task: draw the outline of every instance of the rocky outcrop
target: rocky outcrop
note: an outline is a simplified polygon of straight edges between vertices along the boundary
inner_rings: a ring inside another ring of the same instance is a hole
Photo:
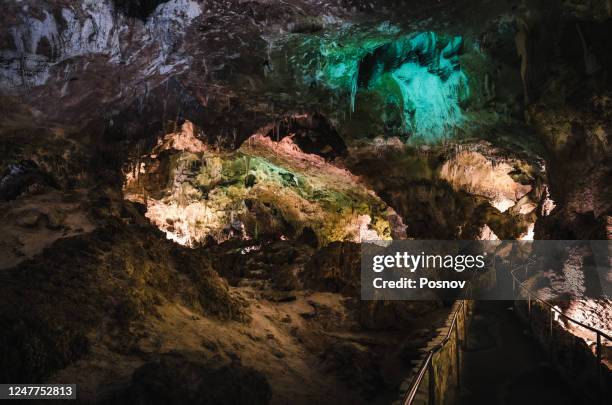
[[[0,269],[11,267],[26,259],[31,258],[60,238],[65,238],[90,232],[95,229],[96,224],[88,214],[86,191],[82,189],[67,191],[34,187],[41,183],[34,183],[16,200],[0,203],[2,212],[3,232],[0,238],[0,251],[2,252],[0,262]]]
[[[507,151],[497,150],[485,142],[473,144],[462,144],[451,150],[433,147],[417,149],[384,145],[372,155],[357,151],[348,161],[349,167],[368,181],[381,198],[396,210],[406,225],[407,237],[442,239],[472,239],[480,237],[485,224],[501,239],[517,239],[525,235],[541,213],[534,208],[544,197],[543,176],[535,157],[526,157],[522,159],[508,158]],[[381,172],[388,173],[383,180],[376,175]]]
[[[526,120],[539,135],[546,149],[546,169],[548,176],[550,198],[556,205],[550,216],[536,223],[534,237],[548,239],[597,239],[605,237],[605,224],[609,209],[609,138],[609,84],[605,74],[612,66],[611,61],[603,42],[612,30],[609,23],[610,7],[607,1],[574,1],[555,4],[545,2],[531,1],[518,8],[505,22],[516,28],[514,38],[515,50],[521,61],[520,70],[525,103],[524,107]],[[486,36],[488,44],[509,44],[509,37],[499,30]],[[498,60],[507,59],[508,51],[492,55]]]
[[[156,405],[195,403],[210,405],[222,404],[249,405],[264,405],[270,402],[272,395],[271,388],[264,374],[254,369],[237,364],[224,364],[219,361],[208,361],[196,360],[197,355],[186,353],[171,353],[162,355],[138,368],[133,374],[130,386],[123,392],[114,394],[107,404],[126,404],[143,403]]]
[[[190,257],[194,252],[181,251],[166,241],[155,230],[135,226],[105,228],[88,235],[59,240],[42,255],[10,270],[3,270],[0,303],[0,320],[4,332],[1,336],[2,381],[42,381],[53,373],[87,354],[92,346],[104,345],[118,352],[129,353],[137,338],[134,332],[140,329],[143,321],[157,313],[157,306],[166,301],[179,301],[201,313],[221,319],[234,320],[248,319],[248,314],[241,300],[229,292],[227,285],[209,266],[204,257]],[[14,308],[22,308],[19,314],[14,313]]]
[[[236,153],[230,154],[213,151],[206,147],[194,136],[191,124],[185,123],[179,135],[172,142],[168,136],[148,155],[142,157],[126,170],[125,194],[128,199],[147,205],[146,216],[176,242],[189,245],[204,243],[207,237],[222,241],[233,238],[297,238],[308,230],[316,236],[317,244],[324,245],[334,241],[350,240],[355,241],[374,238],[390,238],[391,229],[387,217],[394,214],[374,193],[361,184],[359,179],[346,170],[327,162],[319,156],[303,153],[288,136],[277,142],[261,135],[255,135],[245,142]],[[183,134],[190,128],[191,137]],[[173,151],[163,152],[170,147]]]
[[[514,180],[510,173],[521,172],[513,167],[521,164],[522,162],[514,162],[510,159],[501,161],[489,160],[479,152],[461,151],[445,162],[440,170],[440,177],[448,182],[457,190],[464,190],[469,193],[479,195],[488,198],[494,207],[503,212],[514,206],[531,191],[531,186]],[[536,208],[532,201],[529,207],[523,207],[528,213]],[[527,178],[522,181],[530,180]]]
[[[301,274],[304,280],[304,286],[310,289],[340,293],[352,296],[356,296],[360,294],[360,255],[361,249],[358,244],[340,243],[336,242],[329,245],[317,252],[308,263],[305,269]]]
[[[190,22],[202,12],[199,3],[189,0],[174,0],[161,3],[144,23],[137,23],[116,12],[114,1],[108,0],[99,2],[84,0],[71,5],[63,5],[60,1],[46,4],[14,4],[10,9],[13,20],[9,24],[9,34],[12,39],[12,46],[2,51],[2,68],[0,72],[0,85],[4,88],[12,88],[41,86],[49,82],[64,82],[59,93],[64,96],[71,91],[70,77],[78,75],[77,71],[87,69],[90,62],[89,58],[96,60],[95,65],[100,68],[107,64],[112,71],[122,64],[143,62],[148,64],[136,74],[142,78],[155,72],[163,75],[186,63],[176,51],[180,48],[180,40]],[[129,72],[126,78],[131,84],[136,77],[129,77]],[[64,71],[57,69],[57,65],[65,65]],[[134,9],[126,4],[128,13]]]
[[[609,180],[611,178],[609,145],[612,132],[608,129],[611,117],[604,106],[608,96],[603,96],[592,100],[587,109],[568,106],[560,109],[551,109],[540,104],[533,106],[531,110],[531,116],[539,132],[545,139],[551,150],[551,158],[549,164],[551,198],[555,201],[556,207],[550,218],[543,222],[535,229],[540,237],[563,239],[606,239],[606,221],[612,209],[610,198],[612,191]]]

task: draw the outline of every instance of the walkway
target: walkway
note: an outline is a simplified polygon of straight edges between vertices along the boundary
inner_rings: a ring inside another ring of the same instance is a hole
[[[526,327],[513,312],[511,301],[481,301],[476,303],[474,316],[468,332],[468,345],[465,352],[462,381],[461,394],[458,405],[540,405],[544,404],[567,405],[577,405],[581,402],[573,395],[561,377],[547,362],[546,354],[528,332]]]

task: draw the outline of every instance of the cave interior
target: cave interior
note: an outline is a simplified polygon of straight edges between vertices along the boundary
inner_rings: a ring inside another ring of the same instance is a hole
[[[612,240],[612,52],[612,3],[608,0],[437,0],[205,0],[7,0],[0,22],[0,383],[77,383],[79,404],[313,404],[387,404],[399,400],[426,347],[439,334],[455,305],[447,300],[369,301],[360,299],[360,244],[372,240]],[[590,403],[595,389],[582,374],[566,385],[567,376],[547,364],[542,349],[523,337],[524,324],[508,312],[508,301],[474,309],[472,356],[465,359],[467,386],[448,403]],[[612,300],[566,300],[557,310],[612,335]],[[594,355],[594,337],[560,324]],[[601,357],[607,374],[612,366],[612,341],[604,341]],[[494,368],[481,352],[512,365]],[[578,277],[584,290],[602,288]],[[551,287],[540,280],[527,280],[536,288]],[[524,373],[508,374],[508,367],[526,368]],[[501,380],[478,387],[489,375]]]

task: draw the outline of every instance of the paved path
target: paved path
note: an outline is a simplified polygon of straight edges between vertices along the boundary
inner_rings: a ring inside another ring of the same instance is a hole
[[[468,343],[463,370],[461,395],[458,404],[463,405],[549,405],[577,405],[582,404],[569,390],[567,385],[547,361],[546,354],[538,344],[527,332],[527,328],[517,317],[512,309],[512,301],[481,301],[476,303],[474,315],[468,334]]]

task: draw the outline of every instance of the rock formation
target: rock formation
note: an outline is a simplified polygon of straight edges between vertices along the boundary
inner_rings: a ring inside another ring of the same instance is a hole
[[[612,31],[610,2],[527,0],[519,2],[392,0],[277,0],[255,1],[211,0],[7,0],[0,21],[0,382],[77,382],[82,403],[384,403],[392,396],[449,312],[449,302],[360,301],[359,243],[371,239],[610,239],[612,228],[610,38]],[[609,300],[595,305],[576,300],[562,309],[569,314],[588,314],[594,325],[610,325]]]

